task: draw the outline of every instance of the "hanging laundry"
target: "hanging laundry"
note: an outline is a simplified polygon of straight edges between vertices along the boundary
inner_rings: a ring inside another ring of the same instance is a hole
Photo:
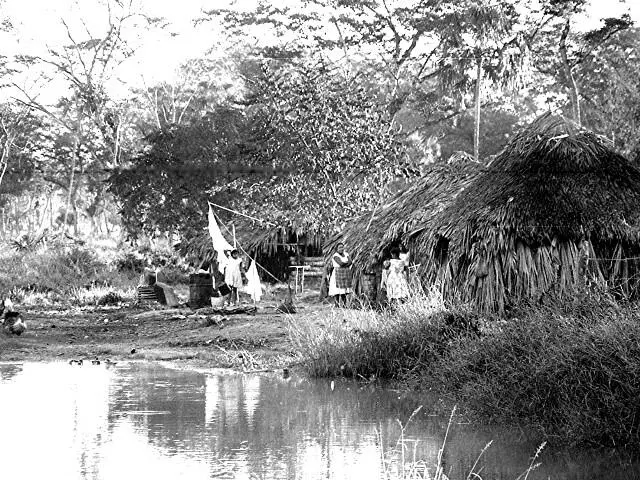
[[[262,294],[262,287],[258,273],[255,260],[253,260],[250,265],[246,273],[247,284],[242,287],[241,291],[250,295],[252,299],[256,302],[260,301]]]
[[[208,220],[209,224],[209,231],[212,241],[214,250],[217,252],[217,259],[219,272],[223,274],[228,261],[227,257],[224,252],[228,250],[233,250],[233,248],[226,240],[222,234],[220,229],[215,219],[211,204],[209,204]]]

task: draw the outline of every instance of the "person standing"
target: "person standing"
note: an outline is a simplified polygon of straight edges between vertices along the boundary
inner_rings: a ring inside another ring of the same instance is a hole
[[[351,286],[352,282],[352,262],[347,252],[345,251],[343,243],[339,243],[332,257],[332,263],[333,269],[330,278],[328,296],[333,297],[335,306],[345,306],[348,294],[352,292]]]
[[[388,302],[387,289],[387,283],[389,272],[390,264],[390,260],[383,260],[383,265],[381,273],[381,279],[378,297],[378,301],[380,305],[384,305]]]
[[[238,250],[232,250],[228,259],[228,263],[225,269],[225,282],[232,292],[229,295],[229,305],[234,304],[239,304],[239,290],[243,285],[242,258],[240,258]]]
[[[391,258],[389,268],[389,272],[386,280],[387,298],[393,303],[398,303],[403,301],[409,297],[409,288],[407,278],[408,256],[404,259],[400,259],[400,248],[394,247],[391,251]]]

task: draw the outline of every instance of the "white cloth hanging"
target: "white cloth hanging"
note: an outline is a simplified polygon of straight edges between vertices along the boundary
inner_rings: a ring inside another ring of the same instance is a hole
[[[262,287],[258,273],[255,261],[251,261],[250,267],[248,269],[246,273],[247,280],[247,284],[242,287],[241,291],[250,295],[252,299],[256,302],[260,301],[262,294]]]
[[[215,219],[211,204],[209,204],[208,220],[209,226],[209,231],[212,241],[214,250],[217,252],[217,259],[219,272],[224,274],[224,271],[228,261],[225,251],[233,250],[234,249],[226,240],[222,234],[220,229]]]

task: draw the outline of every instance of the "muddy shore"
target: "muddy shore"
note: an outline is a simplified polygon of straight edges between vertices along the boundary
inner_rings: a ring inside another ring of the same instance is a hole
[[[72,359],[127,360],[162,360],[179,361],[207,368],[231,368],[246,371],[275,370],[295,367],[298,362],[289,337],[289,323],[295,321],[321,321],[322,311],[331,309],[328,305],[296,302],[297,313],[293,315],[278,313],[275,305],[259,305],[255,314],[221,314],[210,308],[194,310],[188,308],[164,309],[154,305],[135,305],[66,307],[24,307],[20,309],[29,329],[21,336],[0,333],[0,361],[68,361]]]

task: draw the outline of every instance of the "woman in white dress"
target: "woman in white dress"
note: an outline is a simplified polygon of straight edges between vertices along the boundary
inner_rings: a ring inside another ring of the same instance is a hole
[[[332,257],[332,263],[333,269],[330,278],[328,295],[333,298],[336,306],[344,306],[346,303],[347,295],[351,293],[352,273],[351,269],[352,263],[348,254],[344,249],[344,243],[338,243],[336,251]]]
[[[408,265],[408,256],[404,259],[400,259],[400,248],[393,248],[391,251],[391,257],[388,275],[386,281],[386,285],[387,295],[390,301],[397,303],[406,299],[409,295],[409,289],[406,272]]]

